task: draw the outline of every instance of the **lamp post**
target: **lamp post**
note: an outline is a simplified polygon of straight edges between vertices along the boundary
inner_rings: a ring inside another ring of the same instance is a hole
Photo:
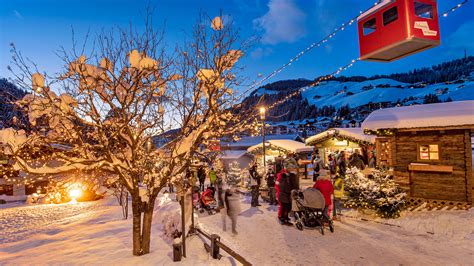
[[[263,105],[259,110],[260,114],[260,117],[262,121],[262,136],[263,154],[263,159],[264,169],[265,173],[267,171],[266,166],[266,162],[265,145],[265,117],[266,109]]]

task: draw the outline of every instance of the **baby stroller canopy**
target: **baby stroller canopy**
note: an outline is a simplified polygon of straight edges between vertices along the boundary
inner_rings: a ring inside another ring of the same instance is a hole
[[[318,189],[312,188],[307,188],[302,192],[303,194],[303,206],[308,208],[317,209],[324,209],[325,207],[325,200],[323,195]]]

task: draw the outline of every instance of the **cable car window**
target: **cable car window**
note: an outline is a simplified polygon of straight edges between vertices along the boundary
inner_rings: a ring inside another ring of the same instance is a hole
[[[433,19],[433,6],[430,4],[423,3],[416,1],[414,3],[415,15],[422,18]]]
[[[364,35],[367,35],[375,31],[376,29],[376,20],[377,19],[373,18],[367,21],[363,24],[363,31]]]
[[[384,26],[385,26],[393,22],[398,19],[398,11],[396,6],[395,6],[383,13],[383,22]]]

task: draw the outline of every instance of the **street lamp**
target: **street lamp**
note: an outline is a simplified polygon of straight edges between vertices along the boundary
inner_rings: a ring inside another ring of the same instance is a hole
[[[259,108],[260,116],[260,117],[262,121],[262,136],[263,154],[263,158],[264,170],[264,174],[267,170],[266,167],[266,163],[265,146],[265,118],[266,108],[263,106]]]

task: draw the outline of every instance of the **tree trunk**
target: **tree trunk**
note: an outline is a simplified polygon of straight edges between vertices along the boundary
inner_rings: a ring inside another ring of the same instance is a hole
[[[140,197],[136,198],[134,196],[132,199],[133,221],[133,255],[138,256],[150,253],[151,232],[153,213],[154,205],[154,201],[150,203],[142,203]],[[143,211],[143,217],[141,216]]]

